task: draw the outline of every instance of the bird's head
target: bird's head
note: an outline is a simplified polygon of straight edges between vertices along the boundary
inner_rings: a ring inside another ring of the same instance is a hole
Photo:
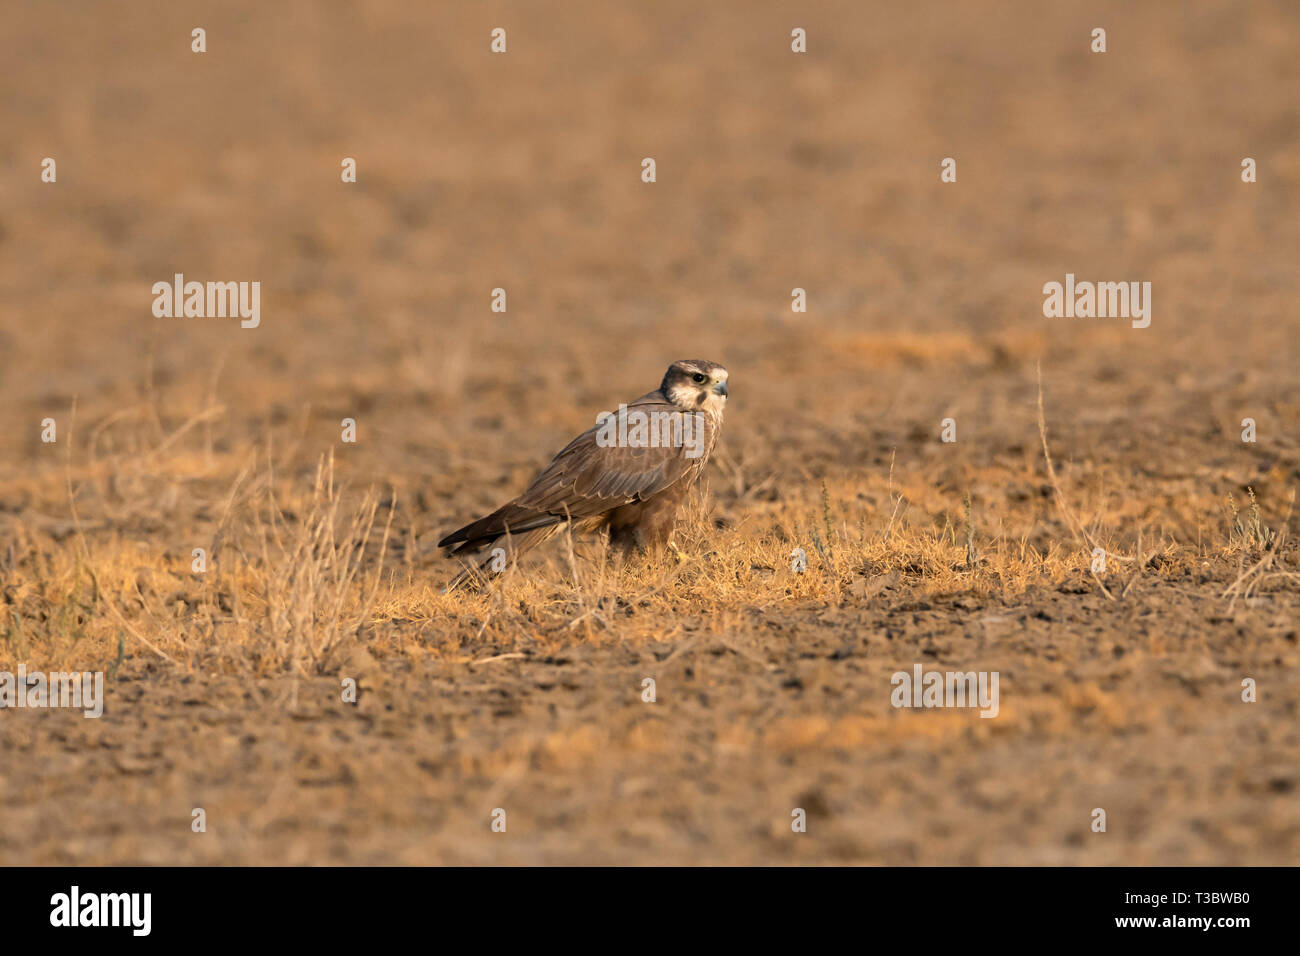
[[[692,359],[675,361],[668,369],[661,385],[661,391],[673,404],[685,410],[699,410],[720,416],[725,406],[728,394],[728,370],[721,365],[707,360]]]

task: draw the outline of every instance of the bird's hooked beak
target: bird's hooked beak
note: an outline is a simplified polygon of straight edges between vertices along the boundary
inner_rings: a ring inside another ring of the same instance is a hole
[[[725,398],[728,396],[728,384],[725,380],[718,383],[713,389],[715,393]]]

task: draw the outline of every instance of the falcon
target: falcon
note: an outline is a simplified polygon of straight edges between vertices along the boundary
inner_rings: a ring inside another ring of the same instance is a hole
[[[578,531],[606,530],[611,544],[624,551],[644,551],[670,544],[680,505],[700,478],[720,432],[728,393],[728,371],[721,364],[693,358],[672,363],[658,389],[599,417],[596,425],[570,442],[518,497],[443,538],[437,545],[464,562],[467,568],[447,585],[447,592],[488,567],[501,571],[506,554],[515,559],[570,524]]]

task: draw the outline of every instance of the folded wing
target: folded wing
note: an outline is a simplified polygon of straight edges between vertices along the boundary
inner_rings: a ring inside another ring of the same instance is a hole
[[[607,444],[597,439],[602,428],[598,425],[583,433],[562,450],[521,495],[498,510],[463,527],[441,540],[438,546],[453,548],[451,554],[481,550],[508,533],[511,537],[558,525],[568,520],[593,519],[628,503],[644,500],[697,473],[706,456],[688,454],[695,444]],[[628,405],[629,412],[680,414],[680,409],[664,400],[657,392]],[[710,449],[714,438],[713,423],[705,414],[695,418],[705,433],[694,438]]]

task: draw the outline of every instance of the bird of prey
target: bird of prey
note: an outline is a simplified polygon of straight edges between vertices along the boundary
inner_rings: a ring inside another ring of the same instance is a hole
[[[719,434],[728,393],[728,370],[716,363],[699,359],[675,361],[668,369],[659,388],[598,417],[598,424],[571,441],[517,498],[441,539],[438,545],[467,564],[465,569],[447,586],[448,591],[487,568],[502,570],[508,554],[513,560],[569,524],[579,531],[607,529],[612,546],[640,551],[669,544],[679,507],[702,473]]]

